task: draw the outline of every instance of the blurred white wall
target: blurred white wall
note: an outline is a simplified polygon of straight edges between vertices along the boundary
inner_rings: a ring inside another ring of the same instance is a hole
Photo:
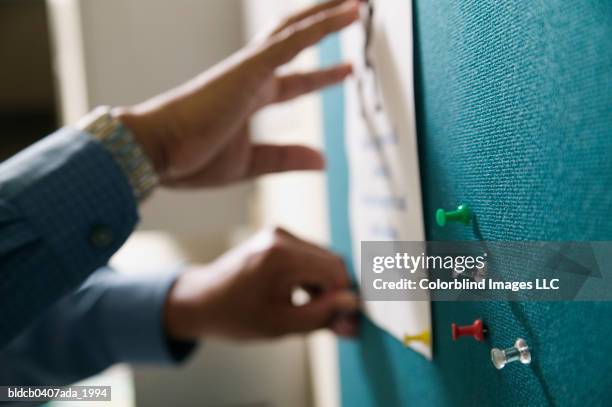
[[[179,84],[229,55],[243,44],[242,23],[242,8],[239,0],[49,0],[51,13],[55,15],[56,63],[60,79],[59,88],[64,122],[72,123],[91,108],[101,104],[126,105],[137,103]],[[239,186],[220,191],[177,193],[159,192],[143,207],[141,229],[163,229],[177,234],[184,238],[199,239],[227,235],[228,230],[247,222],[246,211],[250,186]],[[225,216],[210,216],[223,209]]]
[[[243,31],[243,4],[241,0],[47,0],[53,24],[55,65],[61,102],[61,114],[65,123],[72,123],[91,108],[100,104],[118,105],[135,103],[178,84],[207,68],[240,47],[246,37]],[[207,342],[185,367],[178,369],[137,369],[134,374],[136,401],[142,406],[240,406],[255,405],[304,407],[312,404],[305,340],[296,337],[273,342],[244,345],[227,343]],[[288,204],[284,197],[291,178],[286,178],[277,185],[278,200],[268,194],[274,184],[263,183],[258,207],[270,207],[260,212],[262,223],[251,218],[255,186],[245,185],[216,191],[200,192],[158,192],[142,209],[142,223],[139,230],[115,259],[115,264],[138,273],[184,258],[202,261],[210,260],[226,248],[234,236],[275,220],[264,214],[273,211],[284,214]],[[284,3],[276,0],[259,1],[256,9],[261,10]],[[300,176],[293,181],[321,184],[321,177]],[[286,141],[299,134],[312,134],[307,131],[288,134]],[[323,229],[318,225],[312,237]]]
[[[256,214],[261,225],[280,225],[301,237],[324,246],[329,243],[328,224],[327,195],[325,186],[326,178],[324,173],[293,173],[262,179],[257,182]],[[267,142],[286,143],[299,143],[318,148],[323,148],[323,135],[321,98],[319,94],[312,94],[298,99],[290,103],[272,106],[263,111],[253,122],[253,133]],[[313,407],[336,407],[340,403],[338,378],[337,353],[337,345],[334,336],[327,332],[322,331],[308,336],[306,340],[310,383]],[[247,36],[252,36],[263,29],[267,29],[275,22],[291,13],[319,2],[316,0],[244,0]],[[308,71],[319,67],[318,50],[314,47],[302,53],[286,69],[290,71]]]

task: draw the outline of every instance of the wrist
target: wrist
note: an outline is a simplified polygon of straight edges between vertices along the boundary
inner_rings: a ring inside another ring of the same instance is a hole
[[[113,114],[132,134],[134,138],[150,161],[156,173],[161,177],[165,173],[167,166],[166,151],[165,147],[164,126],[163,122],[157,117],[159,114],[152,112],[139,112],[136,108],[121,107],[113,109]]]
[[[171,290],[164,304],[163,311],[163,322],[164,330],[168,338],[181,341],[197,339],[197,335],[194,335],[193,328],[195,324],[193,307],[190,303],[179,298],[177,298],[175,291],[176,284]]]
[[[200,268],[192,268],[179,276],[169,292],[164,304],[163,315],[163,320],[165,331],[168,337],[175,340],[197,340],[213,333],[213,322],[217,313],[213,310],[214,294],[205,288],[208,284],[206,280],[208,271]]]
[[[75,124],[76,128],[88,134],[105,148],[124,174],[132,189],[135,199],[140,202],[147,198],[159,182],[159,177],[149,157],[141,144],[136,138],[129,127],[123,124],[109,106],[98,106]]]

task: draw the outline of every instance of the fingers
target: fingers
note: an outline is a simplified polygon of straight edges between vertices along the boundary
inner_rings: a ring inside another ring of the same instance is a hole
[[[278,93],[276,102],[283,102],[314,91],[321,89],[325,87],[342,81],[351,74],[353,70],[351,64],[342,64],[331,68],[310,73],[286,75],[278,78]]]
[[[347,0],[335,0],[333,1],[327,1],[308,8],[289,17],[274,30],[270,35],[274,35],[279,33],[296,23],[326,10],[334,8],[341,5]]]
[[[267,335],[277,336],[293,333],[302,333],[328,327],[341,336],[354,336],[357,332],[357,321],[355,317],[361,305],[356,294],[350,290],[350,283],[345,266],[340,257],[325,249],[304,241],[279,228],[265,234],[253,242],[267,242],[263,247],[254,250],[257,256],[252,265],[266,274],[258,275],[258,281],[264,282],[270,290],[268,293],[270,302],[265,302],[265,312],[263,312]],[[296,306],[291,300],[291,295],[297,286],[306,289],[311,298],[304,305]]]
[[[322,11],[304,19],[288,27],[273,37],[271,42],[262,55],[273,67],[277,67],[286,63],[293,59],[299,52],[319,42],[327,35],[340,30],[348,26],[359,18],[359,3],[356,1],[347,1],[336,7]]]
[[[312,290],[316,286],[319,292],[324,293],[340,289],[345,289],[350,286],[350,282],[347,271],[342,261],[336,256],[328,252],[321,249],[319,253],[315,252],[311,247],[301,247],[296,249],[292,249],[291,258],[292,256],[291,264],[286,268],[278,271],[282,273],[281,280],[285,280],[283,285],[289,289],[293,287],[308,287]]]
[[[333,330],[345,336],[353,336],[356,332],[356,322],[347,316],[356,314],[360,307],[359,299],[355,294],[347,290],[329,292],[312,300],[305,305],[297,307],[288,307],[279,312],[279,317],[283,322],[284,330],[288,333],[301,333],[329,327],[337,328]]]
[[[296,287],[302,287],[310,289],[316,287],[318,292],[325,293],[331,290],[346,289],[351,285],[346,268],[342,259],[331,252],[315,245],[304,241],[282,230],[275,230],[273,239],[273,243],[267,253],[265,266],[274,272],[275,278],[282,292],[280,297],[286,297]]]
[[[328,257],[329,261],[338,264],[340,269],[342,270],[342,278],[339,282],[338,289],[347,287],[351,284],[344,261],[341,256],[337,255],[331,251],[311,242],[299,238],[281,229],[280,232],[285,234],[287,240],[291,240],[303,250],[315,255]],[[321,293],[320,287],[314,286],[304,286],[303,288],[307,290],[311,295],[320,295]]]
[[[320,152],[311,148],[303,146],[296,146],[259,144],[253,146],[250,164],[247,170],[246,178],[250,178],[266,174],[302,170],[322,170],[325,165],[324,158]]]

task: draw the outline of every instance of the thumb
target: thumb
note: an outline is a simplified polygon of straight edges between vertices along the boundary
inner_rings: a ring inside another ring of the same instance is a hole
[[[254,177],[266,174],[291,171],[306,170],[322,170],[325,166],[325,161],[322,154],[316,150],[305,146],[297,145],[283,145],[257,144],[252,147],[252,155],[247,177]]]
[[[359,309],[360,305],[357,295],[351,291],[345,290],[339,291],[330,291],[312,299],[305,305],[291,308],[286,315],[286,326],[288,331],[293,332],[308,332],[319,329],[328,327],[337,315],[355,314]]]

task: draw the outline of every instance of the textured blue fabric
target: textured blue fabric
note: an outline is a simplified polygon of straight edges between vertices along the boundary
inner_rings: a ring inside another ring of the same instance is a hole
[[[194,347],[193,343],[168,342],[162,328],[162,308],[168,291],[177,277],[177,269],[169,272],[140,275],[121,274],[105,268],[93,274],[79,290],[62,299],[47,311],[31,326],[0,352],[0,385],[66,385],[97,373],[113,364],[122,362],[160,365],[178,362],[185,358]]]
[[[612,240],[612,221],[606,215],[612,203],[612,3],[603,1],[502,1],[416,1],[415,6],[415,58],[419,144],[428,240]],[[489,303],[433,303],[435,363],[430,364],[366,321],[360,341],[340,343],[342,401],[345,406],[449,405],[572,405],[608,406],[612,397],[612,303],[513,303],[493,302]],[[331,218],[334,246],[350,256],[346,198],[346,170],[343,146],[336,141],[344,133],[336,105],[341,107],[341,92],[327,92],[324,104],[326,116],[330,173]],[[489,361],[489,348],[511,346],[517,337],[524,337],[532,348],[532,365],[512,364],[498,372]],[[435,227],[433,215],[437,207],[452,208],[463,202],[472,205],[477,221],[470,227],[451,225],[443,230]],[[450,323],[469,323],[481,317],[491,328],[486,343],[467,340],[453,342],[450,336]],[[339,57],[338,43],[323,49],[324,60]],[[521,270],[503,270],[510,276]]]
[[[125,176],[104,148],[86,134],[66,128],[44,139],[0,165],[0,349],[6,344],[55,301],[70,290],[79,286],[93,271],[106,264],[111,255],[121,246],[132,231],[138,219],[136,204],[130,187]],[[94,240],[100,231],[104,232],[102,240]]]

